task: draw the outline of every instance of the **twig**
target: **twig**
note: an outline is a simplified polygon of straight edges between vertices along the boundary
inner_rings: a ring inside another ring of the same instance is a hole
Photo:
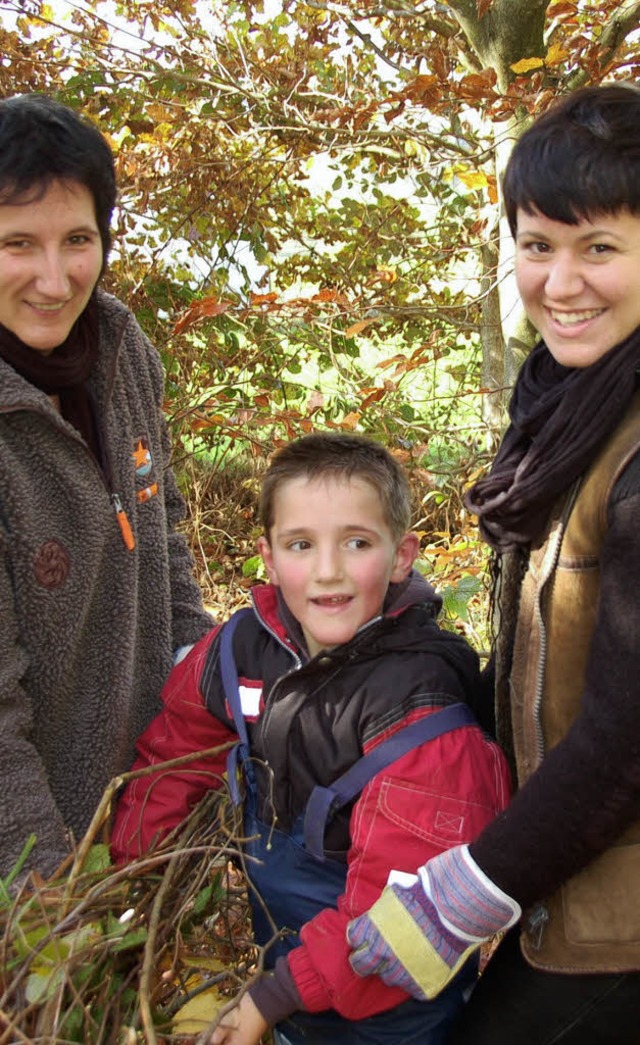
[[[95,836],[99,828],[108,817],[112,800],[117,791],[128,781],[160,772],[198,760],[216,755],[233,746],[233,741],[228,743],[200,751],[192,752],[186,755],[149,766],[139,770],[123,773],[112,779],[104,792],[86,833],[77,849],[74,861],[67,880],[67,893],[70,894],[83,867],[87,856],[95,840]]]
[[[150,984],[155,958],[155,946],[162,907],[172,881],[174,872],[178,863],[179,855],[174,853],[169,861],[160,886],[153,903],[145,946],[139,986],[139,1000],[142,1021],[149,1045],[157,1045],[157,1038],[155,1032],[150,1002]]]
[[[120,1027],[132,1041],[138,1033],[150,1045],[164,1039],[164,1028],[184,1002],[191,969],[196,968],[206,938],[207,955],[221,943],[223,972],[200,988],[227,977],[234,985],[254,962],[255,948],[249,944],[246,890],[230,924],[217,921],[232,897],[230,890],[218,893],[217,881],[199,904],[198,899],[213,872],[240,860],[241,823],[223,788],[216,788],[164,842],[162,848],[121,868],[89,870],[87,856],[115,791],[126,778],[156,773],[194,759],[190,756],[117,777],[105,793],[86,836],[68,861],[73,861],[71,882],[64,875],[44,882],[34,873],[0,910],[0,951],[4,966],[0,994],[0,1045],[66,1039],[66,1030],[84,1034],[85,1041],[110,1041]],[[171,960],[171,974],[156,982],[159,961]],[[228,962],[229,946],[250,957],[232,966]],[[208,919],[213,915],[217,932],[212,936]],[[191,957],[186,956],[185,943],[194,945]],[[207,754],[227,749],[228,745],[211,749]]]
[[[164,1014],[169,1018],[173,1017],[179,1010],[191,1000],[227,979],[230,975],[226,970],[213,976],[208,977],[195,987],[176,997],[175,1001],[164,1008]]]
[[[265,955],[271,946],[281,938],[281,932],[276,932],[266,945],[258,949],[258,957],[256,963],[256,971],[242,986],[234,998],[216,1012],[215,1016],[205,1031],[196,1038],[195,1045],[209,1045],[211,1035],[215,1029],[221,1022],[224,1017],[238,1005],[244,995],[250,988],[262,975],[264,971],[264,963]]]
[[[4,1045],[5,1042],[14,1041],[18,1041],[27,1043],[27,1045],[31,1045],[31,1039],[24,1035],[16,1025],[13,1019],[5,1010],[0,1009],[0,1027],[6,1026],[0,1038],[0,1045]],[[16,1037],[7,1038],[8,1033]]]

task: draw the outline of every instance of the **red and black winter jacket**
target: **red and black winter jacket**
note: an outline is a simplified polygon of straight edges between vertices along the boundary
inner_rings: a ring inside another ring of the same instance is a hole
[[[472,703],[481,686],[476,655],[462,638],[440,629],[435,619],[440,603],[430,587],[415,573],[390,608],[359,631],[350,642],[308,659],[286,625],[276,588],[267,585],[252,589],[255,613],[240,622],[234,636],[234,652],[252,756],[269,766],[257,783],[270,819],[276,810],[279,828],[286,831],[304,808],[314,786],[328,786],[363,755],[404,726],[450,703]],[[407,995],[374,977],[363,980],[350,969],[345,932],[347,922],[367,909],[380,893],[392,869],[410,872],[443,849],[472,840],[509,801],[509,773],[499,747],[473,724],[436,738],[398,759],[371,780],[354,803],[335,817],[325,835],[326,851],[349,864],[345,889],[336,909],[325,909],[302,928],[300,945],[287,956],[288,966],[304,1008],[312,1012],[333,1008],[352,1020],[399,1004]],[[203,639],[172,673],[163,692],[164,709],[139,740],[136,769],[237,739],[219,674],[218,629]],[[119,801],[112,837],[113,855],[119,861],[145,853],[154,841],[179,824],[209,788],[220,785],[227,755],[130,782]]]

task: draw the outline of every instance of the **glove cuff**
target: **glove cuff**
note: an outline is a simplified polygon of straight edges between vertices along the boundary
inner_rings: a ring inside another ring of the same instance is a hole
[[[420,879],[425,893],[432,901],[444,926],[463,940],[472,943],[480,943],[491,938],[496,932],[504,930],[515,924],[521,916],[521,906],[488,878],[470,854],[468,844],[447,851],[434,858],[419,870]]]

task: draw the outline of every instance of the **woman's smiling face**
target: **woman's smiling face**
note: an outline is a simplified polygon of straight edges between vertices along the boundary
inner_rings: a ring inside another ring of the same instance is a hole
[[[46,355],[63,342],[88,302],[101,271],[103,256],[102,244],[96,220],[93,198],[88,189],[79,182],[52,182],[40,198],[26,198],[24,202],[0,203],[0,322],[24,343]]]
[[[536,211],[530,214],[520,208],[517,213],[516,258],[516,277],[519,291],[527,313],[557,362],[568,367],[585,367],[593,364],[640,326],[640,217],[625,210],[612,214],[601,214],[573,225],[553,220]]]

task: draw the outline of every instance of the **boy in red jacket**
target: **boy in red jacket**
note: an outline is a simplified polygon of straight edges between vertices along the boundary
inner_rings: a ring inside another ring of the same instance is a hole
[[[477,971],[472,960],[436,1002],[416,1001],[375,977],[362,981],[350,968],[345,930],[349,921],[367,909],[386,884],[435,854],[469,841],[505,806],[509,796],[508,770],[499,748],[480,730],[469,708],[481,691],[476,655],[462,638],[437,627],[440,598],[412,568],[419,542],[409,531],[410,493],[402,468],[384,448],[364,437],[316,434],[295,441],[275,455],[263,481],[261,512],[264,535],[258,543],[271,583],[252,589],[253,606],[204,638],[173,673],[163,693],[164,709],[139,740],[135,769],[237,739],[228,767],[232,794],[242,766],[245,831],[251,881],[272,917],[256,902],[253,914],[257,943],[267,945],[277,930],[289,930],[266,950],[266,970],[212,1035],[212,1045],[255,1045],[270,1025],[277,1045],[351,1045],[358,1042],[441,1045]],[[210,787],[218,786],[226,767],[223,757],[130,782],[119,803],[113,835],[113,854],[119,861],[140,854],[156,839],[177,825]]]

